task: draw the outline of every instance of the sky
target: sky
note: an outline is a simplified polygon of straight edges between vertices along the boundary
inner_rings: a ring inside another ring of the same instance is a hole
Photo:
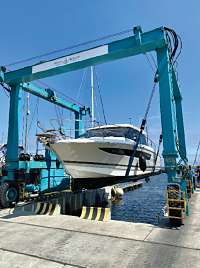
[[[200,4],[197,0],[190,1],[130,0],[72,0],[60,0],[56,1],[50,0],[40,0],[29,1],[25,0],[13,1],[9,0],[5,1],[0,0],[1,20],[0,65],[5,66],[18,61],[53,51],[126,30],[131,29],[135,26],[140,25],[144,32],[162,26],[173,28],[181,37],[183,45],[182,53],[179,58],[178,68],[180,87],[183,98],[183,107],[188,157],[192,161],[199,141],[200,125],[198,124],[200,108],[199,102],[200,98],[199,64],[200,56],[199,50],[200,44],[200,20],[199,16]],[[153,84],[153,72],[144,55],[128,58],[96,66],[97,79],[96,84],[96,100],[95,113],[98,120],[103,120],[97,85],[97,80],[100,87],[106,118],[108,123],[131,123],[139,125],[144,114]],[[43,81],[60,92],[87,106],[91,105],[90,75],[87,69],[48,78]],[[36,132],[36,122],[38,119],[43,127],[49,128],[57,124],[55,107],[41,99],[37,108],[38,99],[31,95],[30,102],[29,132],[30,136],[29,145],[32,150],[35,145],[34,136]],[[161,131],[160,122],[159,97],[158,89],[155,94],[149,114],[148,127],[150,137],[157,142]],[[9,98],[1,88],[0,97],[1,108],[0,119],[1,123],[0,136],[0,142],[6,142],[8,124]],[[50,57],[43,57],[16,65],[8,66],[13,70],[44,60],[67,54],[75,50],[55,54]],[[20,141],[24,136],[24,114],[22,109]],[[62,115],[66,123],[73,116],[63,110]],[[22,97],[22,108],[24,107],[25,93]]]

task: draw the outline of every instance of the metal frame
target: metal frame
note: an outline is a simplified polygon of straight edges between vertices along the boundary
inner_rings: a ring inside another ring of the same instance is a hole
[[[22,90],[26,91],[41,98],[46,100],[70,111],[74,112],[75,116],[75,138],[79,137],[81,133],[82,129],[82,116],[87,114],[89,111],[89,109],[84,107],[80,107],[75,104],[67,102],[68,101],[56,97],[55,92],[50,89],[44,89],[37,86],[31,83],[23,83],[16,85],[11,85],[10,99],[9,122],[8,132],[7,151],[7,157],[6,161],[8,173],[8,179],[12,181],[14,176],[13,171],[19,168],[18,152],[19,140],[20,109],[21,95]]]
[[[155,51],[157,55],[158,73],[160,100],[160,107],[162,128],[163,140],[163,153],[164,161],[169,183],[177,183],[181,184],[184,179],[177,176],[177,160],[181,158],[187,165],[185,138],[183,118],[181,102],[182,98],[174,70],[169,58],[168,43],[164,26],[151,31],[143,33],[141,27],[137,26],[133,30],[134,35],[123,39],[85,50],[37,64],[13,71],[5,72],[1,71],[0,76],[1,81],[11,86],[10,114],[9,119],[8,144],[9,148],[7,161],[11,164],[17,157],[19,122],[19,114],[20,90],[22,89],[50,101],[74,111],[77,119],[81,119],[82,114],[79,108],[73,105],[64,103],[63,106],[63,101],[58,99],[55,101],[54,96],[49,97],[48,92],[31,84],[30,82],[36,80],[76,70],[84,68],[88,66],[95,65],[152,51]],[[177,151],[177,138],[180,145]],[[181,189],[186,192],[185,185]],[[18,168],[13,163],[12,168]],[[174,132],[177,132],[177,137]]]

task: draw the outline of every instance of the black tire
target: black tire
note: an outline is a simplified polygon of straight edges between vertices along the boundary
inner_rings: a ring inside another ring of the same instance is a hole
[[[14,207],[15,203],[17,203],[19,200],[19,193],[18,188],[14,185],[8,182],[4,182],[0,187],[0,206],[3,208],[7,208]]]
[[[139,168],[144,172],[145,171],[147,167],[146,160],[144,157],[139,157]]]
[[[182,219],[178,219],[170,218],[169,221],[171,226],[178,227],[179,227],[184,224],[183,220]]]

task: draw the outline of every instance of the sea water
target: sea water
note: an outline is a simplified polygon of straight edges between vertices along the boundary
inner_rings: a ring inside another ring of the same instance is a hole
[[[163,218],[163,207],[165,206],[166,198],[167,177],[166,174],[161,174],[150,178],[149,182],[145,182],[143,179],[143,186],[133,191],[127,192],[124,195],[122,200],[112,204],[112,219],[117,220],[133,222],[140,222],[152,224],[157,225]]]

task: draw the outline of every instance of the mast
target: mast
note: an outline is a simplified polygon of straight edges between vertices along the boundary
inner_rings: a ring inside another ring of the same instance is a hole
[[[26,111],[26,118],[25,133],[25,141],[24,152],[27,153],[28,147],[28,119],[30,112],[29,107],[30,109],[29,105],[30,107],[30,95],[28,92],[27,96],[27,100]]]
[[[91,66],[91,92],[92,96],[90,97],[92,97],[91,104],[91,109],[92,111],[91,110],[92,118],[92,127],[94,127],[95,120],[94,115],[94,73],[93,66]]]

